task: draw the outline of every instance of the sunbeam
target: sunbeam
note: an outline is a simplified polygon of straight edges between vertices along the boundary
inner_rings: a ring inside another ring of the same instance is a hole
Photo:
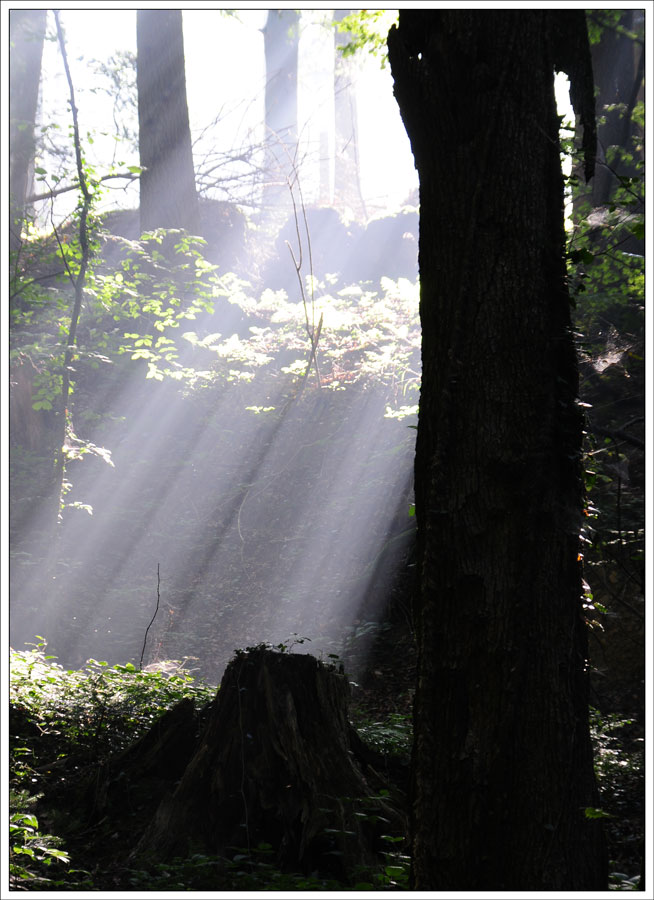
[[[355,386],[346,391],[310,388],[303,397],[287,405],[288,378],[276,373],[281,396],[266,392],[267,414],[247,409],[239,385],[230,382],[207,400],[181,392],[175,384],[140,381],[126,387],[112,405],[117,423],[102,429],[102,441],[112,448],[113,468],[94,458],[70,463],[71,499],[82,498],[94,511],[69,510],[61,527],[55,556],[67,562],[56,570],[43,591],[44,562],[37,571],[17,565],[14,572],[13,642],[29,641],[36,616],[58,655],[79,665],[87,656],[134,660],[153,607],[154,573],[160,563],[165,613],[155,625],[152,644],[167,657],[199,657],[201,669],[216,678],[235,647],[264,640],[281,641],[293,633],[305,632],[315,650],[334,650],[344,630],[367,604],[369,617],[378,615],[385,604],[384,585],[376,584],[377,597],[367,596],[377,553],[390,538],[403,503],[406,529],[411,495],[412,438],[406,422],[384,417],[388,397],[380,392]]]
[[[5,56],[7,292],[7,565],[3,571],[7,695],[0,721],[8,752],[8,892],[242,895],[367,891],[593,891],[644,888],[645,584],[644,77],[645,13],[641,10],[423,8],[392,10],[153,8],[28,7],[0,3]]]
[[[111,138],[118,138],[122,160],[106,171],[141,174],[141,209],[135,209],[130,179],[121,204],[107,182],[97,181],[98,219],[88,220],[99,249],[89,257],[66,418],[65,484],[50,484],[44,435],[53,441],[63,413],[58,409],[56,372],[44,379],[46,353],[56,360],[56,337],[67,329],[68,289],[57,273],[57,252],[78,239],[79,222],[62,218],[73,208],[67,192],[41,201],[34,211],[45,233],[30,231],[30,254],[56,304],[40,302],[34,310],[16,295],[13,408],[27,411],[16,432],[12,518],[11,641],[19,647],[41,634],[65,665],[80,666],[90,657],[137,663],[157,600],[161,603],[147,638],[145,662],[192,656],[200,673],[217,681],[235,648],[264,642],[283,643],[302,633],[314,653],[340,653],[357,622],[382,619],[398,574],[410,555],[413,447],[419,368],[417,297],[417,210],[388,206],[379,182],[363,195],[361,181],[346,190],[339,174],[340,208],[331,205],[338,159],[334,157],[334,37],[319,15],[242,14],[242,21],[207,12],[183,12],[186,79],[202,244],[187,244],[181,233],[139,241],[143,227],[195,220],[187,188],[165,210],[138,166],[148,139],[146,169],[159,165],[161,135],[174,133],[162,152],[187,141],[183,95],[174,100],[178,124],[153,132],[151,93],[164,83],[185,91],[173,50],[145,65],[157,46],[156,17],[139,17],[139,78],[134,78],[135,35],[121,12],[113,40],[105,37],[92,64],[70,52],[86,145],[98,166],[105,165]],[[207,37],[212,28],[230,58],[235,35],[258,61],[239,90],[207,91]],[[40,114],[63,120],[59,51],[46,46]],[[389,77],[364,61],[348,71],[362,82],[338,81],[338,91],[361,91],[361,108]],[[63,12],[62,21],[71,50],[96,22],[112,24],[111,14]],[[397,171],[406,203],[416,180],[397,111],[383,127],[385,141],[394,129],[405,142],[404,168]],[[369,180],[374,167],[364,162],[377,126],[352,118],[348,127]],[[45,130],[37,169],[44,172],[67,153],[56,131]],[[376,216],[355,219],[346,199],[356,194]],[[21,455],[20,439],[30,429],[35,461]],[[91,70],[98,103],[91,106],[85,74]],[[38,260],[38,240],[54,254],[52,263]],[[176,35],[182,18],[168,16],[165,34]],[[26,333],[34,321],[39,335],[33,348]],[[62,486],[60,523],[55,526],[56,497]],[[76,257],[70,257],[67,279],[75,278]],[[107,131],[108,120],[119,126],[116,137]],[[181,187],[184,152],[177,163]]]

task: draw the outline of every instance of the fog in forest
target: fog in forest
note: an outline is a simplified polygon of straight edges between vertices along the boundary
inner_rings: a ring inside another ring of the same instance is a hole
[[[10,375],[10,633],[14,649],[42,637],[63,665],[76,668],[89,659],[148,664],[171,658],[216,681],[236,648],[267,642],[325,655],[364,652],[378,632],[392,604],[409,616],[404,587],[411,574],[414,531],[412,473],[420,371],[417,252],[417,178],[387,70],[367,50],[343,59],[329,15],[268,11],[183,13],[185,77],[195,188],[181,196],[184,173],[171,168],[146,204],[143,171],[145,123],[165,89],[180,90],[172,56],[153,77],[154,93],[145,97],[146,74],[135,72],[137,13],[63,10],[60,17],[70,62],[86,176],[92,186],[88,218],[93,250],[85,277],[64,412],[61,388],[80,267],[80,189],[64,190],[78,181],[69,97],[52,11],[48,12],[28,184],[18,202],[24,214],[12,300]],[[203,242],[185,242],[182,233],[140,240],[142,230],[184,227]],[[30,71],[12,70],[12,101],[18,106]],[[52,474],[64,435],[63,476]],[[165,116],[176,112],[169,96]]]

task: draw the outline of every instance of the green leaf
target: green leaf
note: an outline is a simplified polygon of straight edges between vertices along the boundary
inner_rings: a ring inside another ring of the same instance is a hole
[[[645,233],[644,222],[636,222],[631,228],[632,233],[636,238],[640,240],[644,240]]]
[[[591,252],[585,248],[579,248],[581,249],[572,250],[568,253],[568,257],[572,263],[577,264],[581,263],[587,265],[594,263],[595,257]]]
[[[612,818],[611,814],[608,813],[598,808],[592,807],[588,807],[584,809],[584,814],[587,819],[595,819]]]
[[[29,814],[19,814],[12,817],[12,821],[22,821],[26,825],[36,829],[38,828],[38,821],[35,815]]]
[[[68,854],[64,851],[58,849],[48,848],[42,847],[43,852],[51,856],[59,859],[65,862],[69,862],[69,858]]]
[[[406,874],[405,868],[400,866],[394,866],[390,865],[385,867],[385,873],[390,877],[400,877]]]

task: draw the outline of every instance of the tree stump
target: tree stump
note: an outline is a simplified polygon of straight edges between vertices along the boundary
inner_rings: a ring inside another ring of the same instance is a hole
[[[125,811],[151,805],[154,797],[161,796],[173,783],[181,778],[197,744],[199,715],[192,700],[184,699],[162,715],[147,732],[121,752],[91,767],[91,771],[82,777],[79,783],[71,787],[73,794],[69,804],[77,813],[80,827],[96,825],[104,818],[123,815]]]
[[[216,854],[251,851],[263,842],[273,847],[279,867],[344,874],[353,865],[378,865],[378,851],[384,849],[381,834],[406,835],[405,821],[378,774],[364,757],[348,719],[349,684],[344,674],[308,655],[279,653],[262,646],[237,655],[229,664],[195,752],[173,794],[163,800],[133,855],[161,859],[197,852]]]

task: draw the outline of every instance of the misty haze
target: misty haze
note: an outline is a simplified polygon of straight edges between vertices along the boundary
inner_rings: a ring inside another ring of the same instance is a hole
[[[645,543],[644,10],[423,5],[399,10],[96,8],[30,9],[19,1],[0,8],[9,63],[8,604],[9,701],[1,724],[8,739],[9,889],[147,896],[184,892],[299,893],[366,891],[540,893],[644,889],[645,881]]]
[[[215,683],[236,648],[268,642],[324,654],[364,653],[380,630],[393,600],[407,618],[414,530],[412,465],[420,368],[417,275],[417,188],[411,153],[392,95],[388,72],[370,55],[342,56],[338,46],[348,42],[321,13],[184,12],[183,21],[147,11],[136,13],[65,11],[60,20],[69,45],[70,85],[56,43],[39,41],[56,28],[50,13],[26,14],[12,75],[12,110],[36,130],[34,147],[12,147],[13,203],[24,225],[12,235],[20,270],[12,300],[11,426],[11,643],[18,649],[42,636],[63,665],[77,668],[90,658],[148,664],[174,658]],[[217,77],[206,45],[221,40],[232,77]],[[68,100],[71,83],[75,93],[82,190]]]

